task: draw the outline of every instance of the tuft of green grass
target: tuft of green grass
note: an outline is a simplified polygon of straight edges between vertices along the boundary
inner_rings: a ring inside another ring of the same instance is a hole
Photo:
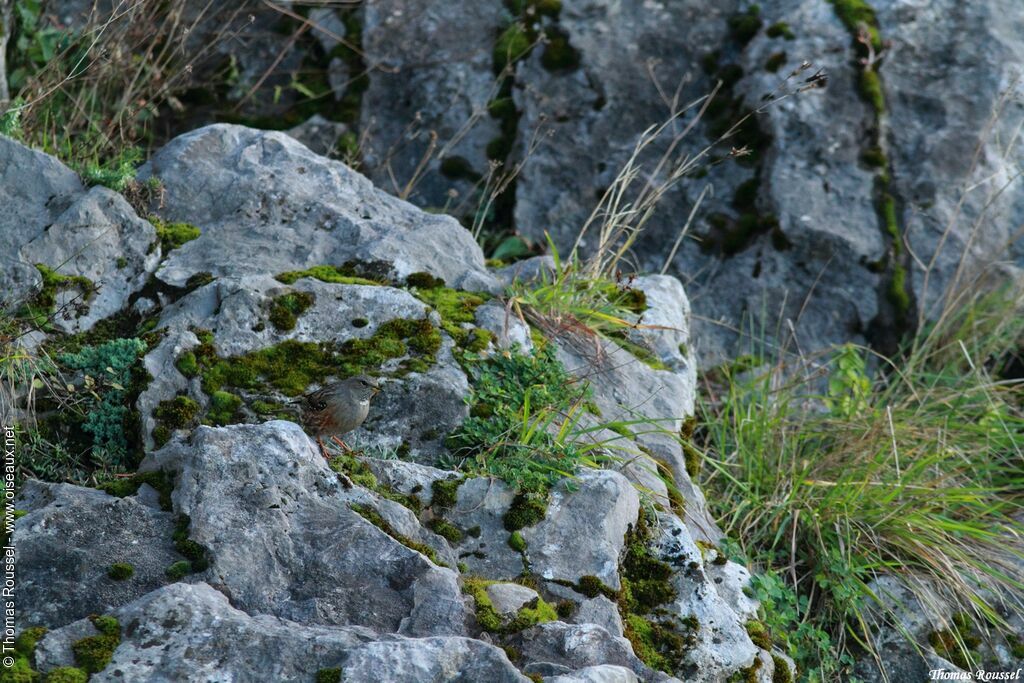
[[[85,184],[91,186],[103,186],[118,192],[124,192],[135,179],[136,169],[143,157],[141,149],[133,147],[128,147],[119,150],[115,155],[103,161],[92,159],[76,164],[75,167]]]
[[[446,444],[461,461],[460,469],[470,474],[495,476],[504,480],[521,492],[543,494],[557,481],[574,473],[581,466],[598,466],[600,458],[596,445],[577,438],[584,430],[579,421],[590,395],[589,387],[572,378],[557,359],[552,345],[546,345],[530,355],[514,350],[506,355],[497,354],[486,358],[474,358],[467,365],[472,377],[472,391],[470,397],[470,417],[447,437]]]
[[[896,575],[929,606],[938,595],[956,612],[962,612],[998,631],[1006,623],[993,602],[993,593],[1019,594],[1024,585],[1019,559],[1024,556],[1024,527],[1019,520],[1024,477],[1024,383],[1001,374],[1024,343],[1024,299],[1019,292],[1002,291],[963,297],[908,342],[899,360],[877,359],[878,370],[872,375],[862,349],[845,345],[824,358],[810,359],[825,373],[807,374],[780,361],[770,364],[764,358],[742,376],[726,371],[725,385],[709,384],[714,401],[704,405],[708,500],[727,534],[740,541],[743,552],[766,572],[755,591],[766,605],[764,619],[774,634],[790,634],[785,645],[806,680],[833,676],[851,661],[851,648],[871,644],[870,623],[890,616],[871,588],[873,579],[884,574]]]
[[[647,307],[646,296],[642,290],[634,286],[635,276],[624,276],[615,269],[614,275],[605,274],[604,267],[615,267],[618,261],[614,256],[607,262],[598,258],[597,262],[584,263],[573,257],[564,262],[560,259],[555,245],[549,241],[549,248],[555,260],[554,273],[543,272],[538,280],[526,282],[514,281],[506,293],[510,308],[522,319],[534,325],[550,337],[579,337],[611,341],[656,370],[667,368],[652,351],[629,336],[631,330],[658,329],[638,321]]]

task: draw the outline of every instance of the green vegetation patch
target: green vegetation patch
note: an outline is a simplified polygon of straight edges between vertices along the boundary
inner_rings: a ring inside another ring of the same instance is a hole
[[[135,432],[137,416],[129,407],[129,398],[140,389],[132,389],[133,371],[139,359],[149,347],[143,340],[136,338],[110,340],[98,346],[87,346],[74,353],[67,353],[57,356],[60,364],[70,369],[81,371],[85,376],[86,386],[92,389],[86,402],[84,419],[80,424],[81,429],[92,436],[92,453],[94,458],[127,466],[129,442],[125,435]]]
[[[553,607],[539,596],[519,609],[516,615],[510,619],[503,618],[494,607],[486,591],[487,586],[500,582],[474,577],[466,577],[463,583],[463,592],[471,596],[474,600],[477,623],[485,631],[500,635],[513,634],[540,623],[558,620],[558,614]]]
[[[33,683],[39,680],[39,675],[34,668],[35,649],[38,643],[48,631],[45,627],[30,627],[21,631],[15,639],[13,654],[14,664],[3,672],[2,680],[14,683]]]
[[[105,668],[112,658],[114,651],[120,643],[121,628],[117,619],[111,616],[100,616],[94,615],[89,618],[100,634],[93,636],[89,636],[74,642],[72,646],[72,650],[76,664],[87,673],[92,674],[100,672]]]
[[[932,632],[928,636],[928,642],[937,654],[961,668],[970,671],[981,661],[977,648],[982,644],[981,638],[974,633],[969,615],[965,613],[958,613],[953,616],[950,628]]]
[[[48,672],[45,679],[45,683],[86,683],[89,677],[87,673],[81,669],[73,667],[59,667]]]
[[[460,542],[464,537],[464,533],[456,526],[450,522],[442,518],[435,518],[427,521],[426,526],[435,533],[441,536],[451,543],[456,544]]]
[[[136,473],[129,478],[117,478],[99,485],[98,488],[111,495],[121,498],[136,494],[139,489],[143,484],[147,484],[158,492],[161,509],[169,512],[172,508],[171,496],[174,486],[173,477],[162,471],[153,471],[142,473]]]
[[[446,438],[446,446],[462,461],[461,468],[468,473],[499,477],[521,492],[544,498],[549,487],[588,461],[587,452],[571,438],[572,425],[565,416],[577,414],[590,397],[590,389],[570,376],[556,358],[554,348],[549,344],[528,355],[514,349],[507,354],[495,354],[486,358],[471,357],[466,366],[471,376],[470,417]]]
[[[729,30],[732,37],[740,46],[744,45],[752,40],[761,28],[763,24],[760,14],[760,9],[758,5],[751,5],[745,12],[737,13],[730,17],[728,21]]]
[[[663,606],[674,601],[678,594],[670,581],[673,571],[670,565],[656,558],[648,546],[652,535],[646,511],[642,509],[635,524],[627,532],[625,550],[620,569],[622,587],[616,598],[625,627],[625,635],[630,641],[638,657],[652,668],[672,673],[680,670],[687,652],[695,646],[699,622],[693,617],[682,619],[669,613]]]
[[[204,391],[211,396],[228,388],[255,390],[269,386],[288,396],[298,396],[315,382],[321,382],[327,377],[348,377],[364,373],[375,373],[388,360],[403,359],[394,374],[400,376],[411,371],[424,372],[434,363],[441,344],[440,332],[426,319],[415,320],[395,319],[379,325],[372,337],[364,339],[349,339],[341,344],[289,341],[241,355],[224,358],[217,355],[210,332],[199,331],[200,345],[189,352],[195,356]]]
[[[175,530],[172,537],[176,551],[185,557],[188,564],[188,573],[194,573],[203,571],[209,567],[209,553],[206,548],[189,537],[191,520],[188,515],[181,514],[177,517]]]
[[[522,529],[535,525],[545,518],[548,506],[547,497],[537,493],[518,493],[514,498],[509,508],[503,517],[503,522],[505,529],[511,532],[517,532]]]
[[[37,328],[46,329],[55,311],[57,296],[58,292],[76,288],[82,296],[83,302],[87,302],[93,297],[96,287],[90,279],[83,276],[63,275],[41,263],[34,264],[41,277],[40,290],[25,304],[16,312],[16,317],[27,320]]]
[[[370,467],[359,456],[347,452],[333,456],[328,465],[341,476],[346,477],[354,484],[375,492],[382,497],[402,505],[418,515],[422,509],[422,501],[415,495],[406,495],[380,484]]]
[[[177,429],[185,429],[194,426],[201,409],[196,401],[185,395],[179,395],[174,398],[161,401],[153,411],[153,416],[156,421],[152,434],[155,444],[158,448],[164,445],[170,438],[173,431]]]
[[[108,569],[107,574],[109,578],[115,581],[123,581],[131,578],[134,574],[134,568],[133,564],[122,562],[111,564]]]
[[[431,485],[432,492],[431,507],[438,509],[447,509],[455,506],[457,502],[457,496],[458,488],[467,480],[461,477],[452,479],[442,479],[434,480]]]
[[[297,291],[280,295],[272,300],[270,309],[269,320],[278,331],[289,331],[295,328],[298,317],[315,303],[315,295],[309,292]]]
[[[480,292],[466,292],[435,285],[439,282],[444,282],[434,279],[435,286],[431,288],[414,287],[413,294],[436,311],[442,320],[442,328],[448,333],[459,348],[472,353],[477,353],[486,349],[494,337],[491,332],[474,325],[468,328],[462,326],[475,323],[475,310],[490,298],[488,294]]]
[[[788,23],[780,21],[773,24],[766,29],[766,36],[773,38],[784,38],[787,40],[795,40],[795,35]]]
[[[339,667],[334,667],[332,668],[326,668],[318,670],[316,677],[316,683],[341,683],[342,679],[342,669]]]
[[[151,215],[148,220],[155,228],[163,254],[180,247],[186,243],[200,237],[201,232],[197,226],[182,222],[165,222],[157,216]]]
[[[280,282],[290,285],[302,278],[311,278],[330,283],[355,285],[378,286],[388,284],[382,280],[377,280],[359,276],[354,265],[348,264],[341,266],[319,265],[300,271],[290,271],[278,274],[275,278]]]
[[[519,531],[513,531],[510,535],[507,542],[510,548],[511,548],[517,552],[521,553],[525,552],[528,546],[527,542],[523,537]]]

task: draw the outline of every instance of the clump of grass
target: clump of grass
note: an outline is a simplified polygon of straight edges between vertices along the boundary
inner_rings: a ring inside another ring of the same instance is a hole
[[[807,373],[779,361],[772,365],[756,363],[741,376],[726,372],[726,386],[708,385],[711,401],[704,406],[707,444],[718,457],[709,457],[708,499],[727,533],[740,541],[744,553],[776,579],[761,586],[762,598],[786,606],[784,623],[773,623],[770,609],[765,617],[775,634],[806,624],[789,639],[788,648],[806,677],[828,676],[850,662],[851,647],[872,647],[870,624],[889,615],[871,587],[876,576],[897,574],[924,606],[944,604],[998,630],[1006,624],[993,602],[999,594],[1019,594],[1024,582],[1018,559],[1024,555],[1024,526],[1015,518],[1021,510],[1019,492],[1024,489],[1024,384],[999,377],[1024,341],[1023,299],[1018,291],[966,297],[910,341],[898,363],[880,359],[880,370],[871,377],[862,349],[844,346],[825,358],[805,359],[802,367],[817,366],[819,371]]]
[[[545,493],[558,479],[571,475],[581,466],[598,466],[597,445],[576,439],[583,430],[579,420],[590,395],[588,387],[572,378],[554,356],[554,347],[547,345],[528,355],[515,350],[507,355],[495,355],[468,363],[473,386],[470,402],[470,417],[448,437],[446,444],[461,461],[460,469],[469,473],[500,477],[519,491],[535,494]]]

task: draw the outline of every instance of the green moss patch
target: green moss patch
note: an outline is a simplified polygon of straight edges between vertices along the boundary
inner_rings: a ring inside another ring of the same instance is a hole
[[[525,552],[528,546],[526,541],[520,533],[519,531],[513,531],[510,535],[507,542],[510,548],[511,548],[517,552],[521,553]]]
[[[95,628],[99,631],[99,635],[91,636],[75,641],[72,645],[72,651],[77,665],[86,672],[90,674],[98,673],[105,668],[112,658],[114,651],[120,643],[120,624],[114,617],[93,615],[90,619]]]
[[[752,5],[744,12],[735,14],[729,18],[728,23],[731,36],[740,46],[744,45],[752,40],[761,28],[763,24],[760,14],[760,9],[758,5]]]
[[[71,667],[60,667],[47,672],[45,680],[46,683],[86,683],[89,677],[87,673],[82,669]]]
[[[295,328],[298,317],[315,303],[315,296],[308,292],[298,291],[284,294],[273,299],[270,310],[269,320],[274,327],[280,331],[289,331]]]
[[[780,21],[773,24],[766,29],[766,36],[773,38],[784,38],[787,40],[795,40],[795,35],[788,23]]]
[[[201,572],[209,567],[209,553],[205,547],[190,538],[190,516],[182,514],[176,519],[176,527],[172,538],[176,550],[187,559],[189,567],[187,573]]]
[[[34,264],[41,277],[41,283],[38,292],[16,313],[16,317],[27,320],[36,327],[44,330],[47,326],[55,311],[57,292],[73,289],[78,290],[84,302],[90,301],[96,290],[94,283],[89,279],[83,276],[63,275],[42,263]]]
[[[467,328],[462,325],[475,324],[475,310],[491,297],[485,293],[459,291],[441,286],[429,288],[414,287],[413,294],[436,311],[442,320],[442,328],[448,333],[459,348],[476,354],[485,349],[493,339],[493,334],[487,330],[474,326]]]
[[[200,411],[200,407],[198,403],[186,395],[180,395],[172,399],[161,401],[154,410],[153,415],[157,423],[152,432],[153,439],[157,447],[164,445],[169,439],[174,429],[185,429],[193,426]]]
[[[174,483],[172,477],[162,471],[154,471],[143,473],[137,473],[128,478],[119,478],[100,484],[98,488],[111,495],[123,498],[137,493],[138,489],[144,484],[148,484],[158,492],[161,509],[169,512],[172,508],[171,495]]]
[[[772,683],[793,683],[793,674],[787,661],[780,656],[772,654],[773,668],[773,672]]]
[[[636,524],[626,534],[626,546],[620,569],[622,588],[616,598],[625,627],[625,635],[632,643],[634,651],[640,659],[653,668],[672,673],[680,670],[687,652],[695,646],[699,622],[693,617],[682,619],[669,613],[663,606],[672,602],[678,596],[675,588],[671,585],[672,567],[654,556],[648,546],[652,535],[645,510],[641,510]]]
[[[108,569],[107,574],[109,578],[115,581],[122,581],[131,578],[134,574],[134,567],[129,563],[113,563]]]
[[[786,62],[787,58],[787,53],[783,51],[779,51],[769,56],[765,63],[765,67],[766,71],[773,73],[777,72]]]
[[[415,494],[407,495],[391,489],[381,484],[363,459],[351,453],[342,453],[331,458],[329,466],[341,476],[346,477],[354,484],[375,492],[382,497],[402,505],[418,515],[422,509],[422,502]]]
[[[475,605],[475,614],[478,625],[487,632],[502,635],[513,634],[540,623],[558,620],[558,614],[554,607],[539,597],[520,608],[515,616],[510,619],[504,618],[496,610],[486,591],[487,586],[500,582],[473,577],[468,577],[463,581],[463,592],[471,596]]]
[[[319,265],[300,271],[290,271],[278,274],[275,279],[285,284],[292,284],[302,278],[312,278],[328,283],[376,286],[387,284],[382,280],[369,279],[358,275],[356,269],[353,265],[334,266],[328,265]]]
[[[451,543],[456,544],[460,542],[464,537],[464,533],[460,529],[450,522],[442,518],[435,518],[428,521],[425,525],[435,533],[441,536]]]
[[[166,577],[172,582],[180,580],[192,572],[191,564],[188,561],[183,560],[172,563],[165,571]]]
[[[933,632],[928,635],[928,642],[937,654],[961,668],[970,671],[981,660],[977,649],[982,643],[981,638],[973,633],[970,617],[964,613],[958,613],[953,616],[950,628]]]
[[[250,390],[272,388],[288,396],[299,396],[313,383],[322,382],[329,377],[348,377],[364,373],[376,373],[385,362],[403,358],[394,373],[397,377],[412,371],[424,372],[434,363],[441,344],[440,332],[427,319],[415,320],[394,319],[380,325],[371,337],[364,339],[350,339],[341,344],[305,342],[287,340],[279,344],[238,356],[223,358],[217,355],[210,332],[198,331],[202,343],[190,352],[195,356],[204,391],[211,396],[216,424],[227,423],[238,407],[236,400],[223,395],[217,400],[218,393],[232,388]]]
[[[164,254],[200,237],[201,233],[200,229],[193,225],[181,222],[171,223],[164,222],[158,216],[149,216],[150,223],[154,226],[162,250]]]
[[[341,683],[342,679],[342,670],[339,666],[332,668],[326,668],[318,670],[316,677],[316,683]]]
[[[15,639],[13,653],[14,664],[9,668],[5,668],[0,680],[16,683],[34,683],[40,679],[39,673],[35,671],[34,666],[35,650],[38,643],[48,631],[45,627],[31,627],[23,630]]]
[[[772,637],[768,628],[763,622],[756,620],[750,620],[745,625],[747,633],[754,645],[762,649],[771,651],[772,647]]]
[[[503,517],[503,523],[506,530],[513,532],[535,525],[544,519],[547,511],[547,498],[538,494],[518,493]]]
[[[432,482],[431,486],[432,492],[431,507],[441,510],[450,508],[456,506],[458,488],[466,481],[465,478],[457,478],[453,479],[439,479]]]

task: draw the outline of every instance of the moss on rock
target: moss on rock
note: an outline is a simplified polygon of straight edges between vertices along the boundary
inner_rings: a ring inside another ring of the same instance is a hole
[[[353,265],[334,266],[328,265],[317,265],[304,270],[283,272],[275,276],[278,281],[290,285],[302,278],[311,278],[329,283],[374,286],[386,284],[383,280],[371,279],[357,275],[357,271]]]
[[[441,510],[450,508],[455,506],[457,502],[457,498],[458,488],[465,482],[465,478],[457,478],[453,479],[439,479],[432,482],[431,486],[432,492],[431,507]]]
[[[86,637],[74,642],[71,647],[76,664],[88,674],[93,674],[102,671],[110,661],[114,651],[120,643],[120,625],[116,618],[109,616],[100,616],[94,615],[89,617],[95,628],[99,631],[98,635]]]
[[[149,220],[154,227],[162,250],[164,254],[200,237],[202,233],[198,227],[184,222],[175,222],[169,223],[165,222],[155,215],[150,215]]]
[[[514,532],[536,524],[543,520],[546,514],[548,505],[547,498],[536,494],[519,493],[514,498],[509,508],[503,517],[503,524],[507,531]]]
[[[315,303],[315,297],[312,293],[301,291],[285,293],[273,299],[270,310],[269,320],[274,327],[280,331],[289,331],[295,328],[298,317]]]
[[[134,574],[134,568],[132,564],[123,562],[111,564],[108,569],[107,574],[110,579],[117,581],[123,581],[131,578]]]

